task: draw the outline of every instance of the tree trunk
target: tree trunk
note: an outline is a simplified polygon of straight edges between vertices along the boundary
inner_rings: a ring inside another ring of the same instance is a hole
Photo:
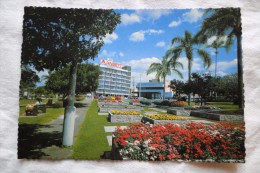
[[[65,146],[71,146],[73,145],[74,129],[75,115],[76,109],[74,106],[75,95],[76,85],[77,64],[77,63],[75,60],[71,65],[70,70],[70,79],[69,86],[70,84],[68,99],[68,103],[65,109],[64,119],[63,130],[63,143],[61,143]]]
[[[244,108],[244,100],[243,79],[243,71],[242,54],[242,47],[241,38],[241,34],[238,34],[237,37],[237,54],[238,60],[237,58],[238,74],[238,94],[239,108]]]
[[[164,86],[163,93],[163,101],[165,98],[165,89],[166,85],[165,87],[166,83],[165,77],[166,78],[165,76],[163,79]]]
[[[188,82],[190,86],[191,76],[191,61],[192,60],[188,59]],[[189,91],[188,98],[188,104],[190,107],[191,103],[191,94]]]

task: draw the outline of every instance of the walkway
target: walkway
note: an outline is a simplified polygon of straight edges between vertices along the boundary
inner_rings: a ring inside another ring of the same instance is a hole
[[[64,115],[61,115],[56,119],[51,122],[42,125],[34,124],[25,124],[19,125],[19,141],[18,145],[19,149],[19,158],[36,159],[69,159],[72,154],[72,148],[62,148],[62,139],[63,123]],[[80,126],[84,119],[91,100],[88,99],[83,102],[88,104],[84,107],[80,107],[76,108],[76,113],[74,131],[74,140],[79,130]]]

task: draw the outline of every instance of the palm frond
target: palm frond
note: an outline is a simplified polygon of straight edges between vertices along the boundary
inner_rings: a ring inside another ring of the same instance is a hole
[[[199,56],[202,60],[204,65],[204,67],[208,69],[210,66],[212,62],[211,58],[209,54],[210,53],[208,53],[205,51],[201,49],[198,49],[197,52]]]
[[[177,74],[180,78],[183,78],[183,74],[177,69],[173,69],[173,72]]]
[[[174,45],[176,43],[182,45],[183,45],[185,41],[184,40],[182,37],[177,36],[173,38],[172,41],[172,45]]]

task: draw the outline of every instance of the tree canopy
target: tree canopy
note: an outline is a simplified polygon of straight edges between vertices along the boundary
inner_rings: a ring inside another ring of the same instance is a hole
[[[36,87],[36,83],[40,81],[40,79],[36,73],[36,72],[31,69],[31,68],[26,65],[22,65],[21,68],[21,75],[20,88],[22,89],[30,87]]]
[[[91,64],[85,63],[87,64],[79,64],[78,66],[77,75],[76,90],[76,94],[83,94],[89,92],[95,91],[97,89],[98,85],[98,80],[99,76],[102,72],[100,70],[98,66]],[[54,71],[49,74],[48,79],[46,82],[46,88],[54,93],[63,94],[63,97],[66,97],[69,93],[69,77],[70,69],[68,65],[67,67],[60,70]]]
[[[49,8],[29,7],[25,7],[23,36],[22,55],[22,64],[30,64],[34,65],[35,69],[39,71],[43,70],[44,68],[52,70],[57,70],[62,68],[75,61],[79,63],[90,58],[94,59],[105,42],[103,40],[107,33],[112,33],[116,26],[120,21],[120,16],[112,10],[92,9],[87,10],[85,9],[71,9]]]

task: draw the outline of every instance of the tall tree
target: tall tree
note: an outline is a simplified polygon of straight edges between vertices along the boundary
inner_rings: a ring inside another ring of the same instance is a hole
[[[197,43],[196,39],[192,35],[189,31],[185,31],[185,33],[184,37],[180,37],[178,36],[173,38],[172,41],[172,48],[168,50],[168,52],[167,56],[170,56],[173,62],[178,60],[179,59],[182,52],[185,52],[187,60],[188,60],[188,81],[190,84],[191,78],[191,70],[193,59],[193,55],[195,51],[202,60],[204,65],[204,67],[209,68],[211,64],[211,60],[210,56],[207,52],[202,49],[200,49],[195,46]],[[191,100],[191,96],[189,92],[188,97],[188,103],[190,106]],[[177,44],[175,47],[174,44]]]
[[[156,78],[159,82],[161,78],[162,80],[164,85],[163,96],[163,100],[165,97],[165,93],[166,77],[167,75],[171,75],[171,72],[173,72],[175,73],[182,78],[183,78],[182,73],[177,69],[179,68],[183,68],[183,64],[177,61],[167,60],[169,59],[165,56],[164,56],[161,63],[152,63],[147,71],[147,75],[152,74],[150,73],[156,72]]]
[[[175,80],[171,80],[170,83],[170,88],[175,91],[176,95],[178,99],[179,100],[181,96],[182,93],[184,93],[183,88],[183,87],[185,83],[183,81],[174,79]]]
[[[98,84],[99,75],[102,73],[99,68],[100,67],[92,64],[85,63],[87,64],[79,64],[78,67],[77,73],[76,90],[76,94],[84,94],[88,92],[96,91]],[[68,78],[70,71],[69,66],[60,70],[54,71],[50,73],[46,82],[46,88],[51,91],[55,93],[62,94],[63,96],[63,101],[69,94],[69,76]]]
[[[73,114],[75,113],[74,102],[76,83],[77,65],[88,59],[94,59],[103,45],[105,36],[112,33],[117,25],[120,21],[120,15],[115,13],[113,10],[91,9],[71,9],[49,8],[25,7],[23,36],[22,57],[22,64],[30,64],[34,65],[35,69],[40,71],[44,69],[57,70],[64,68],[68,65],[70,66],[69,85],[70,85],[68,101],[68,105],[65,110],[65,114],[63,130],[63,146],[71,146],[73,142],[74,118]]]
[[[212,44],[207,46],[207,47],[211,47],[215,49],[215,53],[214,51],[215,55],[215,77],[217,77],[217,70],[218,56],[218,52],[219,54],[218,50],[219,48],[224,47],[224,41],[219,39],[219,37],[215,40],[214,40]]]
[[[236,38],[237,46],[237,57],[238,79],[238,93],[239,107],[242,108],[244,107],[243,85],[243,74],[242,53],[242,33],[241,16],[240,9],[238,8],[223,8],[219,9],[212,9],[206,10],[204,16],[206,16],[202,24],[201,30],[196,34],[202,38],[208,38],[215,35],[220,36],[227,36],[227,40],[226,42],[227,46],[232,44],[234,38]]]

